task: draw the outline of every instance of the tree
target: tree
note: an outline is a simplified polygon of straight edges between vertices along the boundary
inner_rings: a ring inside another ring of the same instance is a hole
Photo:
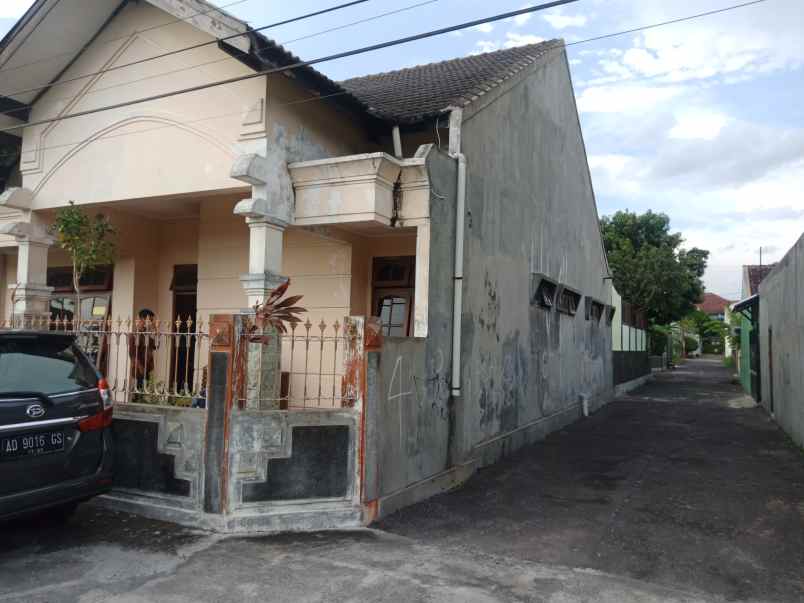
[[[680,234],[670,232],[670,220],[667,215],[650,211],[640,215],[627,211],[620,211],[612,216],[601,218],[601,230],[615,287],[625,300],[644,309],[650,322],[654,324],[668,324],[679,320],[691,313],[703,294],[703,284],[701,279],[706,269],[709,252],[698,248],[682,249],[683,239]]]
[[[682,320],[682,324],[687,332],[692,332],[698,335],[702,342],[709,337],[724,337],[729,328],[724,323],[709,316],[701,310],[695,310]]]
[[[71,201],[68,206],[58,209],[52,227],[52,231],[59,245],[71,255],[73,274],[73,285],[76,292],[76,316],[79,323],[81,319],[81,302],[80,279],[90,270],[98,266],[112,262],[116,252],[116,245],[114,239],[116,231],[107,218],[101,214],[91,217]]]

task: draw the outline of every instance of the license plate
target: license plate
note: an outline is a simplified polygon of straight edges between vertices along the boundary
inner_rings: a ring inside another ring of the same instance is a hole
[[[0,460],[5,460],[31,456],[37,456],[50,453],[59,452],[64,450],[64,431],[51,431],[45,432],[24,434],[7,437],[0,439]]]

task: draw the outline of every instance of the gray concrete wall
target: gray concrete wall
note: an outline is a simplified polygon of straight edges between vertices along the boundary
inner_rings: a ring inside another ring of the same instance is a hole
[[[202,510],[203,502],[203,476],[206,411],[201,409],[174,408],[139,404],[120,404],[115,409],[113,426],[115,434],[115,496],[123,497],[164,507],[196,511]]]
[[[370,476],[364,498],[369,501],[388,496],[447,469],[450,465],[449,450],[455,426],[449,407],[449,383],[451,360],[453,274],[454,266],[455,200],[457,184],[457,162],[441,151],[433,150],[428,157],[427,165],[431,186],[430,210],[431,220],[431,241],[429,278],[428,335],[426,339],[402,338],[385,338],[376,366],[369,365],[370,394],[367,404],[367,428],[368,448],[366,452],[367,471]]]
[[[229,449],[229,463],[230,471],[228,499],[231,511],[249,510],[254,513],[273,511],[282,501],[291,502],[310,501],[323,498],[337,498],[356,507],[357,477],[355,443],[357,439],[357,412],[351,409],[333,410],[315,410],[276,411],[236,410],[231,415],[231,435]],[[329,454],[318,454],[319,450],[311,450],[309,442],[296,443],[294,435],[298,435],[298,429],[321,428],[328,431],[344,429],[348,432],[345,449],[338,451],[333,447]],[[281,480],[287,476],[271,475],[272,471],[277,472],[292,469],[302,475],[293,489]],[[332,487],[323,490],[338,490],[337,494],[322,493],[308,478],[317,475],[319,483],[333,481]],[[285,460],[285,466],[277,465],[278,460]],[[294,461],[294,467],[289,467],[287,461]]]
[[[760,318],[759,322],[762,386],[762,404],[773,413],[777,422],[799,445],[804,446],[804,235],[764,281],[760,287]]]
[[[531,303],[531,274],[540,273],[607,304],[612,297],[601,239],[592,186],[565,53],[554,52],[463,110],[462,147],[468,163],[462,357],[464,397],[456,407],[458,416],[456,449],[462,458],[480,457],[484,464],[579,417],[581,397],[588,397],[591,408],[609,401],[613,392],[611,327],[603,319],[598,323],[586,319],[582,304],[574,318]]]

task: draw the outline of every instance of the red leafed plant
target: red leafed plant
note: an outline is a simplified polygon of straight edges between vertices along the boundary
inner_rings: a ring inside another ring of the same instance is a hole
[[[283,299],[290,285],[290,278],[285,283],[274,289],[262,303],[255,306],[256,320],[257,326],[263,330],[267,327],[272,327],[278,332],[284,334],[288,332],[288,325],[293,325],[303,322],[299,315],[308,312],[305,308],[295,305],[302,299],[302,295],[291,296]],[[262,337],[251,338],[253,342],[261,341]]]

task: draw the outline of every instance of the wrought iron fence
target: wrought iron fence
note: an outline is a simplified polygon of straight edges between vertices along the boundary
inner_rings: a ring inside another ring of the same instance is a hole
[[[356,337],[348,323],[336,320],[330,324],[322,320],[316,325],[308,318],[304,323],[288,325],[287,333],[280,333],[269,327],[261,329],[248,320],[244,320],[235,361],[235,392],[241,408],[277,409],[346,408],[354,406],[354,401],[344,385],[348,352]]]
[[[14,321],[0,322],[0,329],[27,329],[65,332],[76,336],[77,343],[106,378],[115,401],[119,403],[139,403],[186,407],[206,407],[207,367],[209,352],[209,335],[204,321],[196,322],[191,318],[162,321],[154,318],[83,321],[45,317]]]

